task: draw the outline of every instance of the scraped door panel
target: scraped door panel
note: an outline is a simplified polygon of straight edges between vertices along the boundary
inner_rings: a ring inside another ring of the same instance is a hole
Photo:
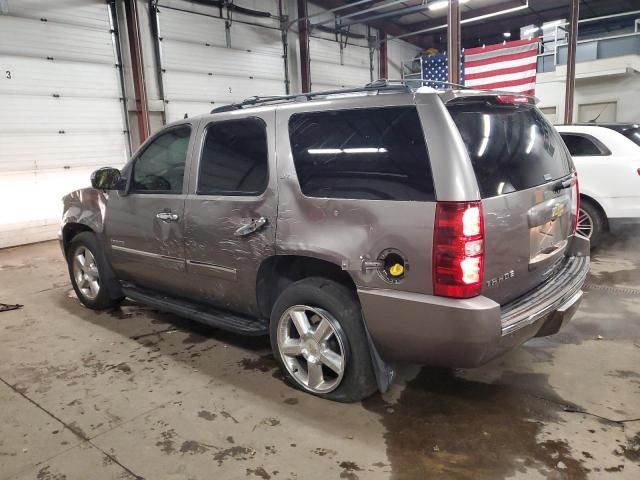
[[[259,267],[263,260],[274,254],[277,197],[273,129],[274,111],[251,118],[235,119],[230,115],[218,114],[214,122],[203,122],[198,138],[202,139],[196,149],[201,158],[192,175],[192,192],[187,196],[185,206],[185,248],[190,295],[193,299],[235,312],[257,316],[256,278]]]

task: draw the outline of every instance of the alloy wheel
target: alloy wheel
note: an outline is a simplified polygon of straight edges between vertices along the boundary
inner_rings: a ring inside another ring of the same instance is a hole
[[[282,360],[289,374],[304,388],[314,393],[321,394],[330,392],[338,387],[344,375],[347,357],[343,338],[343,334],[339,324],[330,313],[320,308],[301,305],[289,307],[278,320],[277,337],[278,349]]]
[[[581,235],[590,239],[593,233],[593,219],[588,212],[580,208],[579,211],[577,226],[576,231]]]
[[[89,249],[83,246],[79,246],[75,251],[73,259],[73,274],[77,288],[84,297],[89,300],[93,300],[98,296],[100,289],[100,284],[99,273],[94,256]]]

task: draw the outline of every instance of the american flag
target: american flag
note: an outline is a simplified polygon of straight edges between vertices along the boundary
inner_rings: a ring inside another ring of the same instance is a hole
[[[446,53],[436,54],[437,55],[424,56],[422,60],[422,79],[426,81],[425,85],[434,88],[446,88],[446,83],[441,82],[448,82],[448,58]],[[461,83],[464,83],[464,69],[462,68],[465,62],[461,61]]]
[[[506,42],[501,44],[469,49],[465,49],[465,86],[480,89],[500,90],[534,95],[535,88],[538,46],[539,38]]]

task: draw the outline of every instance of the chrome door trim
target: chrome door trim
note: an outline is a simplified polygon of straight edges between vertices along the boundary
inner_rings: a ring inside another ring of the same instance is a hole
[[[166,260],[173,262],[185,263],[185,260],[180,258],[158,254],[139,250],[117,245],[112,244],[111,247],[112,250],[120,251],[126,253],[142,256],[150,258]]]
[[[199,261],[187,260],[187,271],[191,273],[214,276],[228,280],[237,280],[237,269]]]

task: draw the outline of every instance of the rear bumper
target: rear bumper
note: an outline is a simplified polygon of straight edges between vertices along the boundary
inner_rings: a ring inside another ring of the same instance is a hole
[[[581,289],[589,269],[589,258],[580,250],[579,254],[567,258],[561,270],[544,284],[511,303],[502,306],[490,299],[482,296],[460,300],[393,290],[358,290],[367,327],[380,354],[385,360],[465,368],[481,365],[533,337],[554,334],[573,316],[580,304],[582,297]]]

